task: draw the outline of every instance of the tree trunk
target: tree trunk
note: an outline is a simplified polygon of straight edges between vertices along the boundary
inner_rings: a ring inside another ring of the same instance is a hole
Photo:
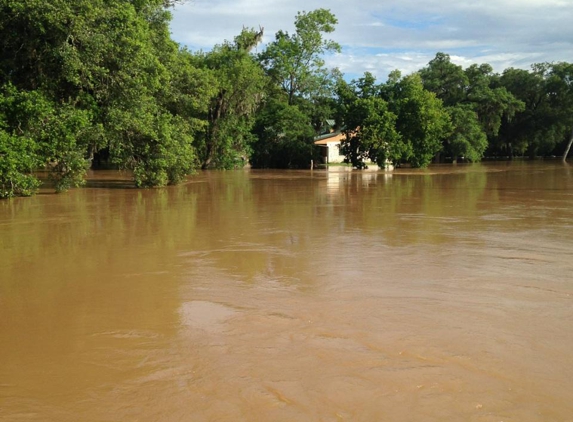
[[[534,160],[536,157],[537,148],[531,144],[528,147],[528,155],[530,160]]]
[[[569,142],[563,155],[562,160],[564,162],[566,162],[570,149],[573,143],[573,129],[571,135]]]

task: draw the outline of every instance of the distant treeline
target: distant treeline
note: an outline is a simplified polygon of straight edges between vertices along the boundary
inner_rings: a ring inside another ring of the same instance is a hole
[[[565,154],[573,125],[573,65],[568,63],[535,63],[529,71],[511,68],[497,75],[488,64],[470,66],[465,69],[452,63],[448,55],[440,53],[422,70],[404,77],[395,70],[385,83],[378,83],[370,73],[348,84],[337,69],[326,69],[323,55],[340,51],[340,45],[324,36],[333,32],[338,19],[325,8],[296,14],[294,34],[279,31],[262,52],[254,52],[263,35],[263,29],[245,28],[231,41],[226,41],[209,51],[191,52],[171,40],[169,25],[174,0],[0,0],[0,197],[32,195],[40,186],[35,171],[48,170],[58,192],[83,184],[87,168],[102,165],[131,170],[136,187],[162,186],[176,183],[199,168],[233,169],[249,163],[254,167],[302,168],[318,158],[313,137],[339,129],[348,135],[341,148],[348,162],[361,169],[366,160],[423,167],[439,156],[478,162],[485,154],[497,156]]]

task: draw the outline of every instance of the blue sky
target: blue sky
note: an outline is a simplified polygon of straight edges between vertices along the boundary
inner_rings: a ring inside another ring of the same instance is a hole
[[[490,63],[498,73],[509,67],[528,68],[533,63],[549,61],[573,61],[573,0],[459,0],[451,3],[443,0],[365,0],[361,1],[343,0],[318,1],[312,0],[189,0],[173,9],[172,38],[193,50],[210,50],[214,45],[233,38],[244,27],[265,27],[264,43],[271,41],[279,29],[293,32],[295,15],[298,11],[328,8],[339,20],[336,31],[329,36],[342,45],[342,53],[326,58],[328,67],[337,67],[350,78],[359,76],[369,70],[383,82],[391,70],[399,69],[406,75],[424,66],[440,51],[450,54],[452,61],[465,67],[475,63]]]

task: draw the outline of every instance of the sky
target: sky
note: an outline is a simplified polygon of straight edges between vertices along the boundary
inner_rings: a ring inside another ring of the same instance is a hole
[[[320,8],[329,9],[338,19],[336,31],[326,36],[342,45],[342,53],[325,57],[328,68],[338,67],[349,79],[359,77],[366,71],[373,73],[380,81],[385,81],[390,71],[398,69],[405,75],[425,67],[438,51],[449,54],[453,62],[465,68],[472,64],[489,63],[498,73],[509,67],[529,69],[531,64],[542,62],[573,61],[573,0],[327,0],[189,0],[173,8],[172,35],[173,39],[193,51],[201,49],[207,51],[226,40],[231,40],[245,27],[264,27],[263,44],[257,47],[260,52],[265,44],[272,41],[277,30],[294,31],[294,19],[298,11],[309,11]]]

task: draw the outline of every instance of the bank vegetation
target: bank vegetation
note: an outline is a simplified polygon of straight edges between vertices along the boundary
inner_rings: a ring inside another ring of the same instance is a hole
[[[439,159],[478,161],[485,155],[512,157],[516,155],[567,155],[573,136],[573,65],[568,63],[537,63],[528,70],[510,68],[498,75],[488,63],[464,68],[451,62],[449,55],[440,53],[422,69],[408,76],[394,70],[385,82],[378,82],[370,72],[349,83],[337,69],[326,69],[324,57],[341,51],[340,45],[329,38],[338,21],[328,9],[297,13],[294,33],[278,31],[260,52],[255,48],[262,40],[264,28],[244,28],[236,37],[206,51],[190,51],[170,39],[171,0],[0,0],[0,198],[31,195],[40,187],[37,170],[48,171],[57,192],[83,185],[87,168],[109,167],[130,170],[137,188],[175,184],[198,169],[234,169],[248,164],[260,168],[303,168],[318,157],[313,137],[332,131],[344,131],[347,136],[341,147],[348,163],[361,169],[366,161],[423,167]]]

